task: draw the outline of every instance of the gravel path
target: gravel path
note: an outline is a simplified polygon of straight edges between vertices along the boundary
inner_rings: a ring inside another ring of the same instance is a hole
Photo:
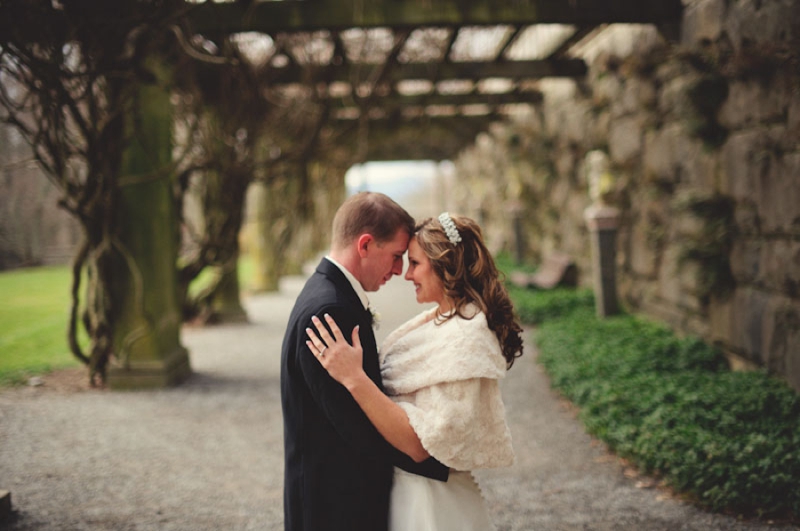
[[[302,284],[302,277],[285,278],[280,293],[247,297],[244,302],[251,320],[249,324],[184,329],[183,342],[190,350],[194,376],[181,387],[162,391],[114,392],[85,389],[83,374],[68,371],[44,378],[43,386],[0,391],[0,488],[11,491],[14,514],[1,528],[11,530],[127,531],[282,530],[282,432],[279,383],[279,350],[289,311]],[[763,522],[741,522],[734,518],[706,513],[681,502],[634,473],[585,434],[569,407],[551,393],[530,349],[504,379],[503,390],[518,460],[513,468],[477,473],[499,531],[546,530],[749,530],[800,529]],[[396,278],[371,298],[383,317],[378,339],[419,310],[406,283]]]

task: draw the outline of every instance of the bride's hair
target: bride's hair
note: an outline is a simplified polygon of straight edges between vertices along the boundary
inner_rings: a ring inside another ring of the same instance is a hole
[[[450,215],[461,238],[460,243],[452,243],[439,220],[432,218],[425,219],[416,226],[414,237],[429,260],[435,274],[441,279],[445,294],[455,305],[454,312],[445,315],[439,314],[437,318],[446,320],[457,315],[466,319],[473,317],[465,308],[472,302],[479,307],[486,317],[489,326],[498,339],[509,369],[517,357],[522,356],[522,330],[515,317],[512,303],[493,259],[483,241],[481,229],[472,219],[462,216]]]

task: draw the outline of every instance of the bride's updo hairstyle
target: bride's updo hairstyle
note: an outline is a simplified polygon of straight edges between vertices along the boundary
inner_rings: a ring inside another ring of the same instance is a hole
[[[522,330],[514,315],[512,303],[491,255],[484,244],[480,227],[471,218],[449,214],[462,241],[453,244],[439,219],[432,218],[425,219],[416,226],[414,237],[429,260],[434,273],[442,280],[445,294],[454,304],[454,312],[436,317],[446,320],[457,315],[468,320],[473,317],[465,307],[472,302],[479,307],[486,317],[490,328],[498,338],[509,369],[517,357],[522,355]]]

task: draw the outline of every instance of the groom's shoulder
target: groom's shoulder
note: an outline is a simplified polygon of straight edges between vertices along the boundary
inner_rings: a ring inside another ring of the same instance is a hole
[[[326,274],[329,272],[318,269],[309,277],[297,298],[295,304],[295,308],[320,308],[333,305],[336,306],[346,306],[350,304],[349,298],[347,296],[347,289],[349,285],[337,278],[335,274]]]
[[[339,289],[339,283],[337,279],[328,269],[322,268],[318,268],[307,280],[297,299],[311,299],[327,297],[335,297],[336,293]]]
[[[347,282],[346,278],[339,268],[326,258],[323,258],[317,266],[311,276],[307,279],[304,290],[313,289],[322,289],[326,288],[334,290],[339,286]]]

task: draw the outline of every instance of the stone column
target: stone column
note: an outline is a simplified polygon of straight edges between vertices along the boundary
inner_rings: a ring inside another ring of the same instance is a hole
[[[238,274],[238,252],[237,256],[228,263],[221,267],[219,284],[212,303],[212,308],[214,313],[220,322],[233,323],[248,322],[248,316],[241,303],[240,290],[240,286]]]
[[[108,369],[107,380],[110,387],[119,389],[164,387],[183,381],[191,372],[187,350],[180,343],[181,312],[178,298],[176,261],[178,249],[177,217],[172,191],[171,149],[172,119],[170,96],[160,83],[141,87],[139,116],[129,118],[128,145],[123,155],[117,215],[120,231],[111,290],[118,310],[114,318],[113,342],[115,355]],[[162,75],[167,70],[151,64],[155,73]]]
[[[262,182],[258,181],[251,184],[247,198],[250,215],[250,228],[251,232],[250,245],[250,255],[253,265],[253,277],[251,281],[251,287],[255,292],[274,291],[278,289],[279,277],[274,269],[271,255],[273,251],[269,237],[271,219],[268,211],[269,207],[268,202],[269,188]]]
[[[597,316],[602,317],[613,315],[619,312],[616,284],[616,239],[619,217],[619,211],[614,207],[592,205],[585,210],[584,216],[590,231],[592,258],[593,279]]]

